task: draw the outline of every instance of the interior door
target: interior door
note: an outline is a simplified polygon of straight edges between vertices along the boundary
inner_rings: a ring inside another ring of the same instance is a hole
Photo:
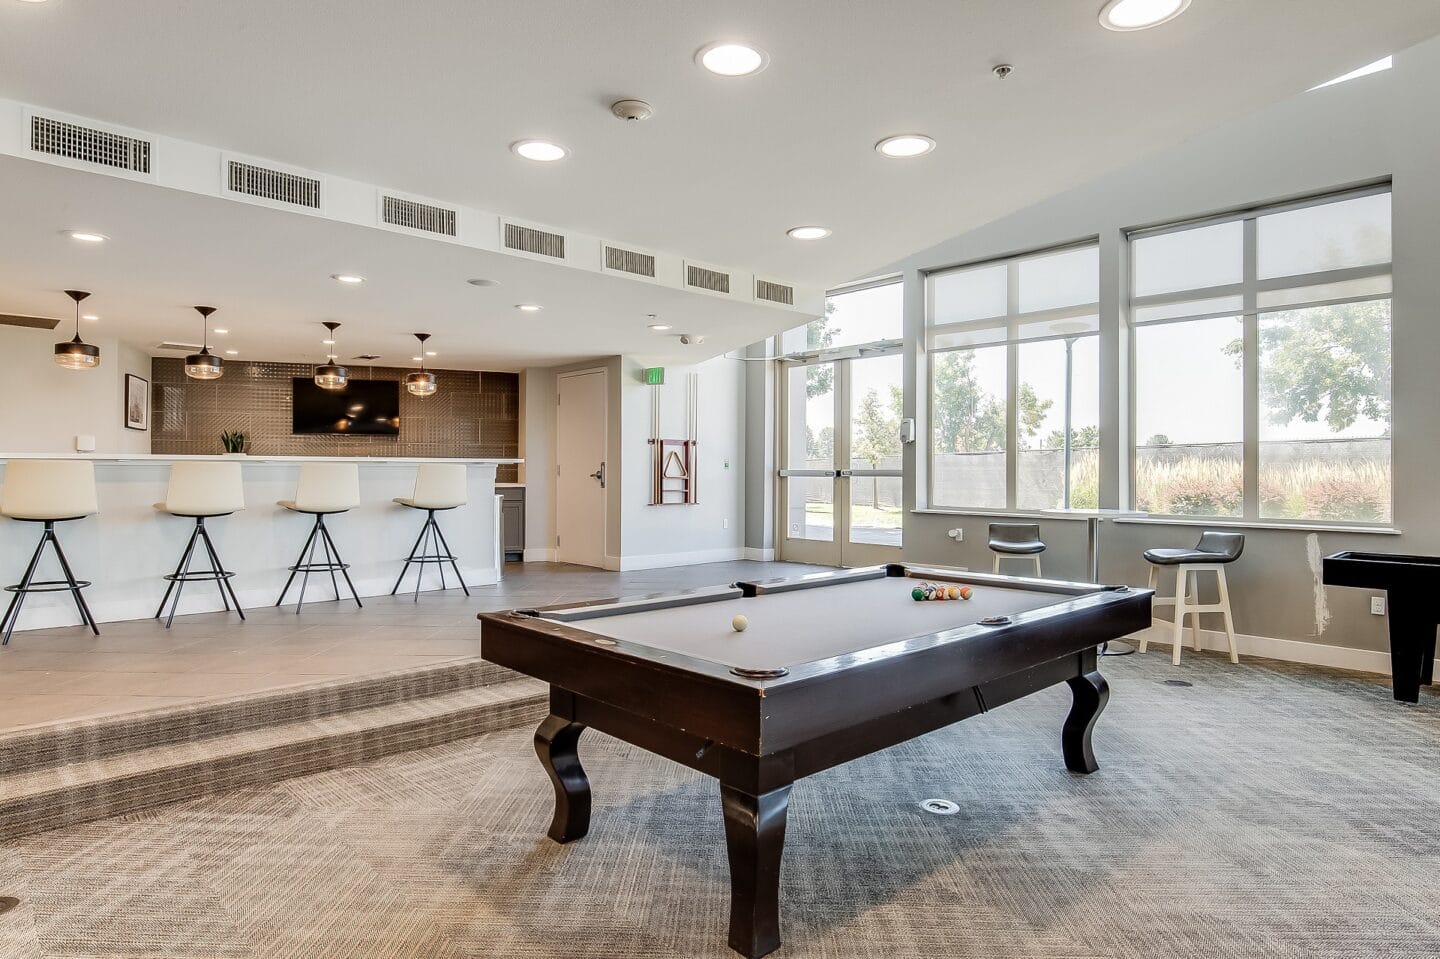
[[[899,397],[903,382],[901,354],[891,351],[872,356],[782,366],[781,439],[778,502],[781,513],[779,528],[779,556],[786,560],[838,566],[859,566],[901,560],[903,474],[899,433]]]
[[[608,384],[606,370],[595,370],[558,376],[557,441],[557,557],[560,562],[604,568],[606,556],[607,496],[606,490],[607,420]]]

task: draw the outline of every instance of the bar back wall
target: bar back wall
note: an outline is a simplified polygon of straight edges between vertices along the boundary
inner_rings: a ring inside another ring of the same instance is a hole
[[[292,378],[310,376],[314,368],[307,364],[226,361],[224,377],[206,382],[185,377],[183,359],[154,357],[152,364],[151,452],[158,454],[214,454],[223,452],[220,433],[237,430],[246,434],[248,453],[274,455],[410,457],[518,457],[518,373],[435,370],[439,385],[436,395],[420,399],[399,388],[401,426],[398,436],[356,436],[292,433]],[[400,381],[410,368],[348,366],[352,378]],[[514,481],[515,466],[500,466],[497,481]]]

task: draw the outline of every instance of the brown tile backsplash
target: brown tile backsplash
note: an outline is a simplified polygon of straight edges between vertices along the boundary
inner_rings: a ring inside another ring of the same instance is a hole
[[[309,364],[227,361],[222,379],[202,382],[185,377],[183,359],[153,358],[151,452],[163,454],[206,454],[222,452],[219,435],[226,430],[239,430],[247,435],[247,453],[279,455],[463,457],[518,457],[518,375],[513,373],[436,370],[439,391],[433,396],[420,399],[400,390],[401,423],[399,436],[294,435],[291,431],[291,382],[294,377],[311,375]],[[354,378],[400,381],[410,368],[352,366],[348,366]],[[515,482],[517,468],[501,465],[496,478],[502,482]]]

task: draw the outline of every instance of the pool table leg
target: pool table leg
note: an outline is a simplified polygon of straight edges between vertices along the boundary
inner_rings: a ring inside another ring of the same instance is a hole
[[[1109,694],[1108,684],[1097,669],[1071,677],[1067,681],[1073,696],[1072,708],[1064,723],[1062,731],[1062,746],[1066,767],[1073,772],[1091,773],[1099,769],[1092,747],[1092,731],[1108,700]]]
[[[730,947],[750,959],[758,959],[777,949],[781,943],[779,927],[779,887],[784,839],[791,786],[786,785],[757,796],[721,783],[721,795],[731,878],[731,909],[729,940]]]
[[[582,838],[587,834],[591,815],[591,793],[589,781],[578,756],[578,739],[587,727],[564,716],[552,713],[538,727],[534,739],[536,752],[554,787],[555,795],[555,812],[548,834],[555,842],[566,843]]]

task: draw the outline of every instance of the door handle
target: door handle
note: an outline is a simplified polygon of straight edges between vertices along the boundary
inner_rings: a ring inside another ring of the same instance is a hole
[[[602,461],[598,470],[588,475],[598,480],[601,488],[604,489],[606,485],[605,474],[605,463]]]

